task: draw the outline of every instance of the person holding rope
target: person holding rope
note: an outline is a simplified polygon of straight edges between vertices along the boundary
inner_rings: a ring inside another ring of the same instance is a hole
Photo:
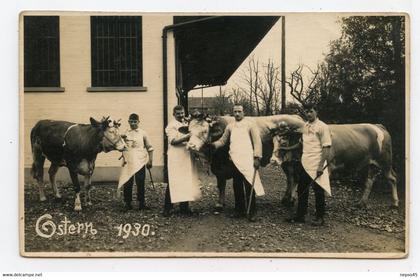
[[[236,120],[226,126],[224,133],[218,141],[211,143],[212,147],[216,149],[221,147],[230,142],[229,151],[229,155],[234,165],[233,180],[233,186],[235,198],[235,217],[240,217],[248,215],[248,219],[252,222],[256,221],[256,204],[255,195],[260,196],[264,195],[264,190],[258,172],[262,155],[262,142],[257,127],[254,122],[249,119],[244,118],[243,105],[235,104],[232,111]]]
[[[331,136],[328,125],[318,119],[317,111],[314,105],[305,105],[304,108],[307,119],[307,122],[303,128],[302,135],[303,150],[300,167],[301,175],[299,179],[298,190],[298,205],[296,214],[294,217],[286,219],[287,222],[293,223],[298,222],[302,223],[305,222],[305,216],[307,212],[309,191],[311,184],[315,194],[316,216],[311,225],[320,226],[324,224],[325,206],[325,192],[331,197],[331,192],[327,164],[330,153],[331,143]]]
[[[132,195],[133,183],[135,182],[137,186],[137,199],[139,202],[139,210],[146,210],[150,208],[145,203],[145,166],[149,169],[152,168],[153,160],[153,148],[146,132],[139,128],[139,116],[134,113],[129,116],[128,122],[131,128],[122,136],[126,143],[129,150],[123,152],[123,166],[121,171],[118,186],[118,190],[123,186],[125,206],[123,210],[127,211],[132,209]]]

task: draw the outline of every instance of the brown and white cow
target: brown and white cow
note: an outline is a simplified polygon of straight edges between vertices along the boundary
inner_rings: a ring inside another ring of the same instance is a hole
[[[103,119],[99,122],[90,117],[90,124],[77,124],[65,121],[45,120],[41,120],[31,129],[31,143],[33,158],[32,170],[31,171],[33,177],[37,182],[39,190],[40,200],[45,202],[46,198],[44,191],[43,176],[45,157],[51,162],[49,172],[50,181],[56,198],[62,198],[55,181],[55,177],[59,167],[65,166],[68,168],[76,194],[75,199],[74,210],[79,212],[82,208],[80,198],[80,186],[78,178],[78,174],[85,176],[86,204],[91,205],[90,188],[91,190],[91,177],[94,170],[96,157],[101,151],[108,152],[114,150],[122,151],[125,150],[125,144],[119,133],[119,123],[114,121],[113,126],[109,126],[111,122],[108,117]]]
[[[392,154],[391,137],[389,133],[382,125],[374,124],[340,124],[336,125],[329,125],[332,138],[332,144],[329,162],[330,174],[333,174],[340,169],[351,169],[352,172],[367,169],[368,173],[365,183],[365,189],[359,204],[366,205],[375,178],[380,171],[383,174],[391,187],[392,191],[392,206],[398,207],[398,196],[396,184],[396,175],[392,167]],[[191,121],[189,129],[191,133],[191,137],[189,142],[186,147],[191,150],[206,153],[211,162],[212,172],[216,175],[220,192],[219,201],[219,206],[224,205],[224,189],[227,179],[232,178],[227,167],[222,174],[212,168],[219,168],[213,164],[219,164],[230,163],[222,159],[228,159],[227,147],[217,150],[214,154],[210,155],[210,151],[206,150],[206,143],[217,140],[223,133],[224,129],[228,123],[235,119],[232,117],[217,117],[210,119],[196,118]],[[272,136],[281,121],[285,122],[291,127],[298,130],[306,123],[297,115],[277,115],[273,116],[253,117],[253,119],[259,128],[263,145],[263,153],[262,166],[266,165],[269,161],[273,148]],[[295,187],[286,189],[289,193],[295,190]]]

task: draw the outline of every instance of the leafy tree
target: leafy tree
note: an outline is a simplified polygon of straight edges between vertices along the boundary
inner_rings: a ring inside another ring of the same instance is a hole
[[[383,124],[390,132],[393,139],[395,164],[401,177],[404,173],[405,127],[405,38],[404,17],[398,16],[354,16],[341,19],[342,33],[340,38],[331,42],[329,52],[326,56],[325,60],[320,66],[320,72],[315,88],[319,95],[319,103],[320,116],[328,122],[350,123],[365,122]]]

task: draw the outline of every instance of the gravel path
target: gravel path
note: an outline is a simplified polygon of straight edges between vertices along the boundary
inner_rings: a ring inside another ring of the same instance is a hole
[[[228,181],[226,194],[227,206],[224,212],[218,215],[212,212],[217,199],[216,179],[203,173],[201,177],[203,185],[203,199],[190,206],[198,213],[190,218],[176,213],[167,219],[161,215],[164,193],[164,184],[155,184],[155,191],[147,183],[146,200],[151,210],[141,212],[134,210],[126,213],[122,211],[122,202],[116,198],[115,191],[116,184],[96,184],[92,194],[94,205],[86,208],[80,213],[73,212],[73,193],[70,184],[59,184],[62,189],[63,199],[59,201],[52,199],[52,189],[48,187],[48,201],[39,203],[36,187],[26,183],[25,190],[25,250],[29,252],[90,252],[101,251],[112,252],[116,251],[159,252],[253,252],[276,253],[312,253],[316,252],[331,253],[390,252],[405,253],[405,212],[403,208],[397,209],[389,208],[391,198],[389,189],[380,189],[381,184],[377,184],[372,192],[368,207],[363,209],[356,208],[354,204],[361,197],[361,188],[351,185],[352,181],[333,182],[332,189],[334,197],[327,199],[327,208],[326,225],[321,227],[312,227],[309,223],[292,225],[283,221],[291,211],[280,205],[280,198],[285,189],[285,177],[278,167],[270,166],[261,170],[262,180],[266,190],[266,196],[257,199],[258,221],[251,223],[244,219],[232,218],[233,208],[233,193],[231,181]],[[36,233],[36,224],[38,219],[45,214],[50,214],[56,228],[55,232],[47,225],[42,230],[42,223],[49,220],[39,220],[38,231],[51,238],[44,238]],[[309,212],[313,213],[313,194],[311,190]],[[91,223],[96,232],[86,231],[86,223]],[[69,222],[64,226],[66,218]],[[73,223],[75,229],[70,230]],[[402,200],[401,207],[405,206]],[[82,228],[78,233],[77,228]]]

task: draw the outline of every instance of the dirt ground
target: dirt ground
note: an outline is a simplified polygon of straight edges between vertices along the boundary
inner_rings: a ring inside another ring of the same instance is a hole
[[[399,209],[390,209],[391,197],[390,189],[382,189],[380,183],[375,185],[367,208],[357,208],[354,203],[361,198],[362,188],[349,181],[333,181],[332,186],[333,197],[327,199],[327,209],[326,224],[321,227],[310,226],[309,220],[314,210],[314,197],[311,189],[308,221],[304,224],[291,224],[283,222],[291,210],[280,205],[280,201],[285,189],[285,176],[278,167],[269,166],[260,170],[267,195],[257,198],[258,222],[251,223],[244,219],[233,218],[233,199],[232,180],[228,181],[226,196],[228,205],[223,213],[215,214],[213,209],[218,196],[215,177],[202,172],[201,178],[203,185],[203,199],[192,204],[191,208],[198,213],[188,218],[177,213],[166,219],[162,214],[165,184],[157,183],[154,190],[150,183],[146,182],[146,201],[152,210],[144,211],[133,210],[126,213],[122,211],[123,206],[122,201],[116,198],[116,183],[108,184],[97,183],[92,193],[94,206],[84,206],[82,213],[73,212],[74,194],[70,184],[59,184],[63,196],[61,200],[54,200],[51,187],[47,185],[48,201],[40,203],[36,187],[31,184],[25,184],[25,251],[30,252],[90,252],[101,251],[112,252],[116,251],[131,252],[170,252],[174,251],[189,252],[253,252],[276,253],[312,253],[316,252],[333,253],[365,253],[394,252],[403,253],[405,249],[405,202],[403,198]],[[51,220],[39,218],[46,214],[51,215]],[[86,227],[85,223],[91,223],[94,231]],[[38,219],[38,233],[51,237],[45,238],[36,233]]]

